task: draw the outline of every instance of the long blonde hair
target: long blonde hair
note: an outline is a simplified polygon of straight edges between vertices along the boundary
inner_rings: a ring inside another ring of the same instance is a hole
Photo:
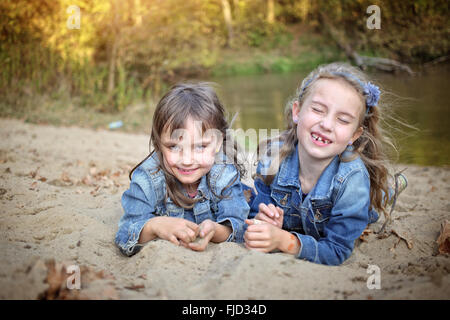
[[[383,104],[378,104],[377,106],[371,107],[366,112],[362,112],[359,125],[364,129],[362,134],[358,139],[353,142],[354,150],[355,154],[360,156],[366,167],[369,173],[370,179],[370,197],[371,207],[387,215],[386,207],[388,200],[388,178],[390,175],[388,171],[389,163],[386,147],[392,147],[395,151],[395,146],[380,126],[380,122],[382,122],[383,108]],[[277,172],[282,161],[295,150],[295,146],[298,142],[297,135],[297,124],[293,122],[292,113],[292,103],[298,101],[300,109],[315,82],[320,79],[343,79],[357,90],[365,100],[363,84],[368,82],[368,78],[362,71],[345,63],[333,63],[326,65],[320,66],[311,72],[303,81],[301,85],[297,90],[296,98],[287,104],[285,113],[286,117],[287,128],[279,136],[262,142],[258,147],[258,154],[266,156],[271,152],[270,149],[274,142],[283,142],[278,154],[270,157],[272,161],[269,170],[270,175],[263,175],[259,176],[267,185],[271,183]],[[341,161],[349,161],[351,160],[341,157]]]

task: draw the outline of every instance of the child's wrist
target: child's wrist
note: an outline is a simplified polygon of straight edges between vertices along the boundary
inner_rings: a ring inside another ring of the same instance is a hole
[[[232,231],[232,228],[226,225],[215,222],[214,223],[215,228],[214,231],[214,237],[213,235],[212,241],[217,242],[222,242],[224,241],[228,238]]]
[[[139,239],[139,243],[144,242],[146,242],[158,237],[158,235],[155,229],[155,225],[157,224],[158,220],[159,217],[153,217],[147,221],[142,230]]]
[[[278,244],[277,249],[283,252],[295,255],[297,255],[300,249],[301,244],[300,243],[299,239],[293,234],[289,232],[282,229],[278,229],[280,233],[279,234],[279,240]]]

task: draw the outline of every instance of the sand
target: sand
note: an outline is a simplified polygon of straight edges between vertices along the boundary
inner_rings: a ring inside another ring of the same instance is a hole
[[[1,140],[0,145],[0,248],[2,255],[0,271],[0,299],[33,299],[48,297],[53,291],[53,298],[116,299],[450,299],[450,255],[438,254],[437,240],[443,220],[450,220],[450,169],[407,165],[397,167],[408,167],[409,186],[399,199],[387,237],[380,239],[374,232],[367,234],[365,241],[357,240],[353,255],[341,266],[324,266],[296,259],[289,255],[281,253],[265,254],[248,250],[241,244],[232,243],[210,244],[205,252],[194,252],[162,240],[151,241],[137,254],[130,258],[122,255],[114,244],[114,238],[122,212],[120,197],[129,186],[128,171],[146,155],[148,150],[148,136],[110,131],[28,124],[18,120],[0,119]],[[70,275],[63,267],[78,266],[81,270],[81,289],[68,290],[66,278]],[[375,232],[381,228],[384,218],[369,227]],[[378,274],[380,289],[372,288]],[[62,277],[54,290],[55,274]],[[376,265],[380,273],[367,273]]]

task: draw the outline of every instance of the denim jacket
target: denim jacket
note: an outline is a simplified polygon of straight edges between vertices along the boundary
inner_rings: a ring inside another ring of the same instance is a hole
[[[165,200],[166,190],[166,184],[163,172],[157,169],[159,162],[158,157],[155,153],[141,164],[133,173],[129,189],[122,194],[122,205],[124,213],[119,222],[119,227],[115,239],[115,243],[123,254],[130,256],[140,251],[143,245],[137,243],[143,227],[148,220],[156,216],[166,216],[182,218],[199,224],[204,220],[209,219],[218,223],[224,223],[232,227],[232,232],[226,241],[243,242],[244,222],[249,212],[249,206],[246,201],[242,189],[239,173],[232,164],[214,164],[207,176],[203,176],[199,184],[197,198],[202,198],[192,209],[185,209],[176,205],[168,196]],[[225,187],[232,182],[237,174],[237,179],[224,192],[225,198],[221,199],[216,195],[221,195]],[[208,175],[211,190],[208,186],[207,177]]]
[[[302,192],[299,177],[298,143],[295,150],[283,160],[278,171],[271,184],[267,186],[260,178],[255,179],[256,197],[251,205],[250,219],[257,215],[259,203],[272,204],[281,207],[284,211],[283,228],[297,236],[301,244],[298,258],[321,264],[338,265],[345,261],[352,253],[354,246],[354,242],[361,234],[368,224],[377,221],[378,213],[369,209],[370,203],[370,181],[368,171],[360,158],[347,162],[341,162],[339,156],[335,157],[322,173],[315,186],[302,201]],[[270,160],[263,160],[258,163],[257,174],[263,173],[270,166]]]

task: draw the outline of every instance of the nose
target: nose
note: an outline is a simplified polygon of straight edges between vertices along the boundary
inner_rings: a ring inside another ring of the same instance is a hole
[[[334,126],[334,118],[329,115],[328,115],[324,117],[323,117],[320,123],[320,125],[324,130],[328,131],[332,131],[332,130]]]
[[[193,158],[193,154],[190,148],[183,148],[183,150],[181,160],[181,165],[187,167],[193,164],[194,163]]]

